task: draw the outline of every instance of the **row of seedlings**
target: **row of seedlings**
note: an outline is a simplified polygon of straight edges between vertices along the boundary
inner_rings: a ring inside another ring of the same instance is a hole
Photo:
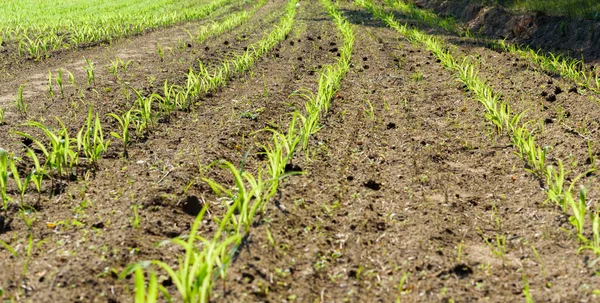
[[[528,170],[545,183],[545,191],[548,200],[559,206],[566,213],[571,213],[569,221],[575,229],[580,246],[579,250],[591,250],[596,254],[600,254],[600,217],[597,211],[588,209],[586,202],[586,189],[582,186],[576,190],[575,185],[579,179],[585,176],[589,171],[583,173],[572,180],[571,184],[567,185],[565,181],[565,170],[561,160],[557,158],[556,165],[546,163],[548,147],[542,147],[536,143],[534,132],[528,129],[528,122],[522,123],[521,119],[524,113],[512,114],[508,103],[501,101],[500,95],[496,92],[479,77],[477,71],[469,58],[455,59],[443,41],[416,29],[401,24],[395,20],[393,14],[387,13],[369,0],[356,0],[356,3],[363,7],[414,43],[422,46],[433,53],[444,67],[455,73],[456,77],[474,94],[475,99],[483,105],[486,111],[485,118],[496,126],[499,132],[506,131],[517,151],[517,155],[523,159],[529,168]],[[585,232],[587,217],[591,222],[591,232]],[[586,236],[591,233],[593,237]]]

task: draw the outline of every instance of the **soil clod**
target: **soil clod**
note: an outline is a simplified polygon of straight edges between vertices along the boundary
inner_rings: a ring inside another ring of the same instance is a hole
[[[369,180],[363,185],[366,187],[372,190],[373,190],[377,191],[381,189],[382,185],[382,184],[373,180]]]
[[[200,212],[202,208],[202,204],[199,199],[198,197],[191,195],[193,196],[190,196],[186,197],[182,204],[182,209],[185,213],[193,216],[197,216]]]

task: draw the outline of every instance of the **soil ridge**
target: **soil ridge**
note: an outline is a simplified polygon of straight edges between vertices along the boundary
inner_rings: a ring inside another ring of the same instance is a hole
[[[585,58],[585,62],[600,62],[600,22],[596,20],[585,20],[566,17],[550,16],[540,12],[517,13],[498,6],[487,6],[467,0],[411,0],[418,6],[432,10],[443,16],[452,16],[466,24],[471,32],[502,39],[506,39],[510,42],[524,44],[536,49],[567,54],[575,58]]]

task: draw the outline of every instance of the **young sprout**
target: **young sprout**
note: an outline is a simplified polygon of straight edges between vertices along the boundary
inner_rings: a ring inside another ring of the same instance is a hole
[[[43,153],[46,159],[46,164],[51,170],[55,169],[58,175],[62,177],[64,173],[70,173],[74,165],[77,164],[78,160],[77,154],[73,148],[74,139],[69,136],[68,130],[62,121],[58,118],[56,118],[60,125],[60,129],[56,133],[46,126],[38,122],[32,121],[25,122],[25,125],[37,128],[43,131],[50,143],[49,149],[39,140],[27,133],[15,131],[14,133],[29,139],[35,143]]]
[[[73,73],[67,70],[68,75],[69,77],[69,81],[74,88],[77,88],[77,86],[74,75],[73,74]]]
[[[95,120],[92,112],[92,108],[90,106],[86,122],[80,130],[77,136],[77,143],[78,151],[83,153],[93,167],[97,168],[98,161],[103,153],[107,151],[110,141],[105,141],[100,120],[97,113],[95,116]]]
[[[22,118],[26,116],[27,110],[29,105],[24,103],[23,97],[23,93],[24,85],[20,85],[18,89],[17,97],[14,101],[15,106],[17,110],[21,115]]]
[[[0,108],[0,126],[4,124],[5,110],[4,108]]]
[[[8,173],[10,164],[8,163],[11,161],[9,153],[5,149],[0,148],[0,196],[2,199],[3,210],[6,210],[8,206],[8,202],[11,200],[8,196],[7,193]]]
[[[49,97],[52,99],[54,98],[54,94],[52,84],[52,73],[50,70],[48,73],[48,84],[47,88],[48,88]]]
[[[109,133],[114,137],[118,139],[122,140],[123,146],[123,156],[127,158],[128,156],[127,152],[127,148],[130,143],[129,127],[132,121],[132,109],[128,110],[130,111],[125,112],[120,116],[114,113],[110,113],[107,115],[113,118],[119,123],[120,133],[113,132]]]
[[[58,70],[58,75],[56,79],[56,82],[60,90],[61,94],[61,98],[63,98],[64,100],[65,94],[64,96],[63,78],[63,71],[60,67]]]
[[[26,191],[32,175],[30,174],[24,179],[26,180],[21,180],[18,170],[16,166],[16,159],[12,158],[14,159],[9,160],[10,164],[11,175],[15,183],[20,194],[20,198],[22,206],[24,203],[24,196]]]
[[[164,51],[160,43],[157,42],[157,51],[161,62],[164,61]]]
[[[87,66],[84,66],[84,70],[85,70],[87,75],[87,79],[88,85],[92,85],[92,82],[94,86],[96,85],[94,67],[95,69],[94,63],[85,57],[84,58],[86,62]]]
[[[109,72],[110,73],[116,78],[118,78],[118,70],[121,60],[119,57],[115,57],[117,58],[113,61],[113,60],[110,61],[110,65],[109,65],[106,67]]]
[[[132,60],[129,60],[126,62],[121,61],[121,68],[124,74],[126,75],[129,67],[132,62]]]
[[[27,155],[31,158],[34,163],[34,169],[30,175],[31,176],[31,180],[34,184],[39,195],[40,193],[41,195],[42,182],[44,177],[47,176],[46,168],[41,166],[40,163],[39,159],[32,149],[28,149],[27,151]]]

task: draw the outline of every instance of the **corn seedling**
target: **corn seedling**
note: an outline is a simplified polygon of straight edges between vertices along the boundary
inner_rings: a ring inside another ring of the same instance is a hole
[[[77,145],[79,153],[83,153],[93,167],[97,167],[98,160],[100,159],[101,155],[107,151],[110,141],[105,141],[100,120],[97,113],[95,116],[95,120],[92,112],[92,108],[90,108],[86,122],[82,127],[77,135]]]
[[[131,222],[133,227],[136,228],[138,228],[140,225],[140,219],[138,213],[138,206],[136,205],[132,205],[132,208],[133,218]]]
[[[0,108],[0,126],[4,124],[5,110],[4,108]]]
[[[160,43],[157,43],[157,52],[161,62],[164,61],[164,51]]]
[[[152,271],[150,271],[148,289],[144,288],[145,283],[142,269],[155,266],[165,271],[171,279],[181,297],[181,302],[187,303],[208,302],[214,279],[219,276],[223,277],[225,270],[231,259],[228,248],[233,245],[239,245],[242,236],[235,234],[220,240],[229,219],[233,214],[232,206],[221,222],[217,231],[211,240],[197,235],[198,230],[208,207],[204,207],[192,225],[189,235],[161,242],[158,246],[162,246],[172,243],[184,249],[185,253],[184,258],[179,258],[178,266],[174,268],[164,262],[156,260],[146,261],[131,265],[122,272],[121,279],[133,272],[138,272],[134,275],[136,287],[136,302],[153,302],[154,298],[158,297],[158,291],[160,287],[153,286],[156,282]],[[161,290],[165,295],[167,290]]]
[[[133,119],[132,114],[131,108],[128,112],[123,112],[121,116],[113,113],[110,113],[107,115],[113,118],[119,123],[120,133],[113,132],[109,133],[115,138],[122,140],[123,146],[123,156],[127,158],[127,148],[130,143],[129,127]]]
[[[56,80],[56,82],[59,88],[61,93],[61,96],[64,100],[65,94],[64,96],[63,77],[63,70],[59,68],[58,70],[58,74]]]
[[[228,169],[234,177],[235,181],[235,189],[231,190],[213,180],[206,178],[202,178],[218,196],[225,196],[232,200],[231,208],[235,208],[239,217],[232,216],[233,227],[240,232],[242,232],[240,229],[244,228],[243,232],[247,233],[249,230],[255,216],[264,201],[264,195],[266,186],[263,181],[261,171],[255,177],[249,172],[236,168],[232,163],[225,161],[214,162],[219,164],[224,168]]]
[[[397,290],[399,294],[396,299],[396,303],[400,303],[401,301],[401,295],[405,293],[406,292],[404,289],[406,283],[408,279],[409,273],[407,272],[405,272],[402,276],[398,285]]]
[[[523,294],[524,294],[526,299],[526,303],[534,303],[530,290],[530,288],[529,284],[525,275],[523,277]]]
[[[367,117],[372,121],[376,120],[375,119],[374,108],[372,103],[368,100],[366,100],[366,106],[362,106],[364,107],[364,111]]]
[[[95,87],[96,83],[95,78],[95,73],[94,69],[95,67],[93,62],[92,62],[88,59],[84,57],[86,64],[87,65],[83,67],[86,73],[87,77],[87,81],[88,85],[92,85],[92,82]]]
[[[50,143],[50,149],[47,149],[45,145],[39,140],[26,133],[20,132],[14,132],[17,134],[32,140],[40,149],[46,157],[46,164],[51,170],[54,169],[60,177],[67,172],[71,172],[72,168],[78,161],[77,153],[75,152],[73,144],[75,140],[70,137],[67,129],[63,122],[60,119],[56,118],[60,125],[60,130],[56,133],[39,122],[31,121],[26,122],[25,125],[28,126],[35,127],[43,131]]]
[[[285,177],[292,174],[299,174],[299,172],[295,172],[285,173],[285,167],[293,157],[296,147],[299,143],[300,137],[295,134],[296,130],[296,116],[291,121],[287,135],[282,134],[276,131],[268,129],[266,131],[272,132],[272,143],[267,145],[262,145],[267,161],[267,170],[270,176],[269,182],[269,189],[267,195],[263,200],[267,201],[276,194],[276,192],[279,186],[279,181]],[[261,206],[261,213],[264,209]]]
[[[24,203],[24,198],[29,182],[30,184],[31,178],[31,174],[29,174],[23,181],[21,178],[19,174],[18,170],[16,166],[16,159],[14,158],[9,161],[10,165],[11,175],[16,185],[20,195],[21,204],[23,205]]]
[[[49,96],[52,100],[54,97],[54,95],[52,83],[53,79],[52,77],[52,73],[50,70],[48,73],[48,83],[47,87]]]
[[[116,57],[115,60],[110,60],[110,64],[105,68],[116,78],[118,78],[118,71],[120,66],[121,60],[119,57]]]
[[[20,85],[18,89],[17,96],[14,101],[15,107],[22,117],[26,117],[27,110],[29,105],[24,103],[23,97],[23,93],[24,85]]]
[[[71,72],[67,70],[68,75],[69,79],[69,81],[74,88],[77,88],[77,86],[75,78],[72,72]]]
[[[574,226],[577,232],[577,236],[583,244],[589,240],[583,235],[585,222],[586,202],[586,194],[584,186],[580,187],[580,191],[578,199],[575,199],[570,191],[565,192],[565,204],[571,208],[573,215],[569,219],[570,223]]]
[[[30,178],[37,190],[38,194],[41,194],[43,178],[47,175],[46,168],[41,166],[40,163],[39,159],[32,149],[28,149],[27,151],[27,155],[31,158],[34,163],[34,170],[30,173]]]
[[[600,255],[600,216],[597,208],[596,211],[591,211],[589,215],[592,225],[592,239],[590,240],[588,245],[584,245],[580,247],[579,251],[588,250],[592,250],[596,255]]]
[[[135,91],[138,96],[135,103],[135,108],[132,113],[133,113],[133,122],[136,129],[136,133],[138,137],[143,137],[145,131],[153,128],[156,122],[157,115],[153,112],[152,108],[152,104],[155,97],[152,95],[148,97],[144,97],[137,91]]]
[[[2,199],[3,206],[3,210],[6,210],[8,206],[8,202],[11,200],[7,194],[8,177],[11,158],[6,150],[0,148],[0,195]]]
[[[133,61],[131,60],[126,61],[128,62],[121,61],[121,69],[126,76],[129,67]]]

